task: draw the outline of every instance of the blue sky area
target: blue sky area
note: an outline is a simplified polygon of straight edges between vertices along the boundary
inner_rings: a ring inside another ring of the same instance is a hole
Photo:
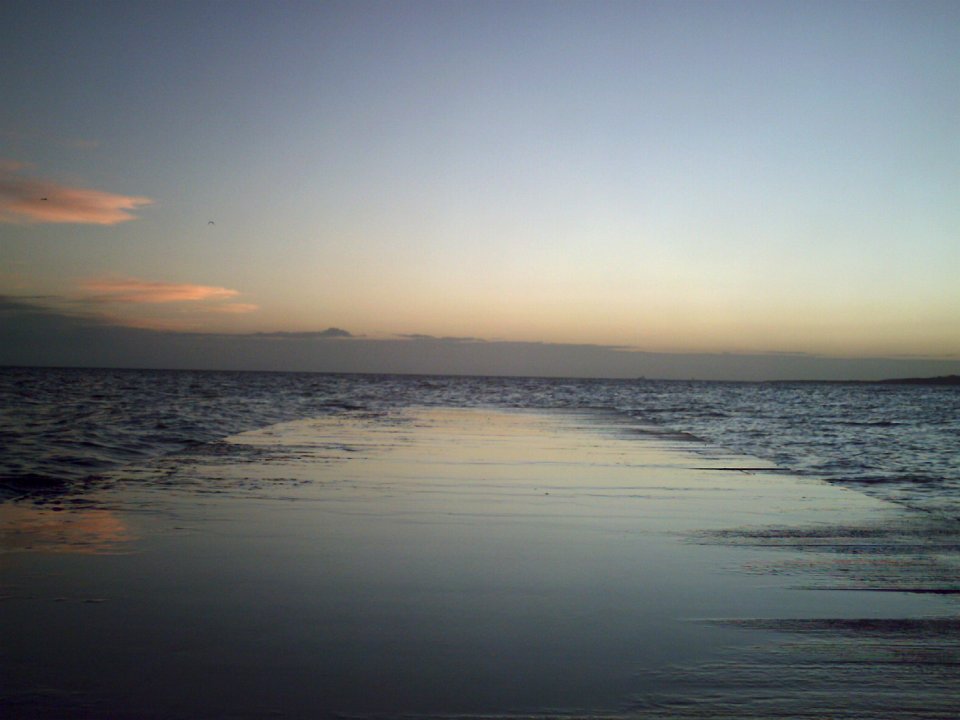
[[[13,2],[0,8],[0,297],[0,363],[184,366],[523,374],[867,377],[960,372],[960,4],[953,2]]]

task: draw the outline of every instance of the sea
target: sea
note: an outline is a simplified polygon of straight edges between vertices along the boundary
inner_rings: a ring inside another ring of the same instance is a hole
[[[79,491],[105,477],[123,478],[123,470],[161,457],[217,443],[234,434],[292,420],[341,415],[388,416],[409,407],[461,407],[560,410],[598,409],[621,414],[648,435],[685,442],[693,454],[722,450],[770,461],[785,472],[817,478],[929,513],[960,519],[960,386],[863,383],[724,382],[344,374],[0,367],[0,501]]]

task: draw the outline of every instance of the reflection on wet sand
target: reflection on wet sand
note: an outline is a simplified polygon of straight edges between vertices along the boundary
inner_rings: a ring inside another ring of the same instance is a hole
[[[128,544],[134,539],[128,527],[116,513],[105,509],[67,509],[40,505],[7,503],[0,505],[0,551],[5,553],[30,551],[39,552],[79,554],[114,554],[128,551]]]
[[[957,716],[956,609],[948,551],[957,538],[900,507],[835,487],[765,471],[753,459],[694,452],[674,439],[637,437],[621,416],[590,412],[539,413],[419,409],[395,417],[341,416],[281,424],[164,459],[101,493],[97,507],[5,506],[6,596],[0,621],[0,710],[16,706],[28,717],[230,718],[634,718],[921,718]]]

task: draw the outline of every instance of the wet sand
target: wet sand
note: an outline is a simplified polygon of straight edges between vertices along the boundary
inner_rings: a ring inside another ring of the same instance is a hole
[[[5,717],[175,718],[462,717],[952,717],[960,713],[960,623],[957,619],[958,535],[955,521],[926,516],[848,490],[787,475],[755,459],[729,456],[681,438],[648,435],[621,416],[601,413],[540,413],[426,409],[391,417],[339,417],[278,425],[124,472],[110,486],[73,497],[2,505],[0,701]]]

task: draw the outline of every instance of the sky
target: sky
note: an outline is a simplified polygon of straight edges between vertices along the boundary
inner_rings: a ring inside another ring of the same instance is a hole
[[[7,0],[0,16],[0,363],[533,374],[863,378],[960,372],[960,4],[954,2],[52,2]]]

